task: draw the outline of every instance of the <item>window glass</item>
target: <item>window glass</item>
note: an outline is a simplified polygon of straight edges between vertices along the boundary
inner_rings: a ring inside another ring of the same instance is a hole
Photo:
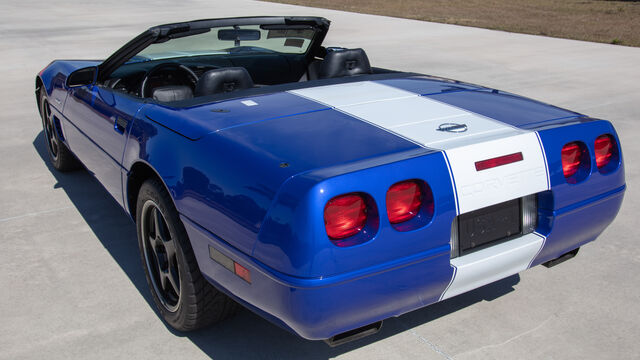
[[[153,60],[204,55],[255,53],[265,52],[269,53],[302,54],[306,52],[316,32],[309,28],[297,28],[282,26],[264,28],[259,25],[245,25],[195,30],[190,32],[174,34],[174,37],[162,42],[152,44],[130,59],[127,63],[143,62]]]

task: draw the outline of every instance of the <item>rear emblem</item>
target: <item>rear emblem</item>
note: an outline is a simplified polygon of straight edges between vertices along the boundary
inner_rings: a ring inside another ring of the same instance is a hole
[[[445,132],[459,133],[464,132],[468,129],[466,124],[450,123],[444,123],[439,125],[439,127],[435,130]]]

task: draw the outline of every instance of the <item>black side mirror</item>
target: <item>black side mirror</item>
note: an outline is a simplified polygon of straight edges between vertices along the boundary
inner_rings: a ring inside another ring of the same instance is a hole
[[[70,74],[67,79],[67,87],[75,87],[84,86],[92,84],[96,81],[97,69],[96,65],[91,67],[82,68],[75,71]]]

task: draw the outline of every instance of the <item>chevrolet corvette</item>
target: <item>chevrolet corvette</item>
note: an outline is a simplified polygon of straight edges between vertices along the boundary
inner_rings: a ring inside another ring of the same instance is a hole
[[[384,319],[433,304],[540,265],[552,266],[575,256],[581,246],[596,239],[618,214],[626,188],[620,142],[612,123],[502,91],[439,77],[372,67],[364,50],[322,46],[330,21],[316,17],[250,17],[202,20],[156,26],[146,30],[105,60],[53,60],[35,79],[36,97],[51,165],[60,172],[86,167],[136,224],[141,260],[152,297],[165,323],[182,332],[214,324],[232,315],[239,304],[304,338],[337,345],[378,331]]]

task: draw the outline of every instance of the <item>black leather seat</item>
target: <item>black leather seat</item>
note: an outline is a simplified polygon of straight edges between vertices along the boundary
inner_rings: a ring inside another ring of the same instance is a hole
[[[210,70],[206,72],[201,76],[196,85],[194,94],[196,97],[229,92],[245,89],[252,88],[254,85],[251,77],[245,68],[241,67],[230,67],[218,69]]]
[[[329,51],[323,60],[314,62],[309,66],[308,73],[309,80],[332,78],[357,75],[362,74],[371,74],[372,70],[367,55],[363,49],[359,48],[357,49],[344,49]]]
[[[154,88],[152,92],[152,99],[163,102],[168,102],[189,99],[193,97],[193,93],[192,89],[188,86],[163,86]]]

